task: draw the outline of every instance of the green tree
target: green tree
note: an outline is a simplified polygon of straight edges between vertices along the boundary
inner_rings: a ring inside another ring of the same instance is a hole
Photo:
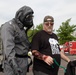
[[[41,24],[36,26],[36,30],[39,31],[43,29],[43,27],[42,22]]]
[[[68,41],[76,40],[76,39],[72,34],[76,29],[76,25],[71,25],[68,23],[72,20],[70,19],[69,19],[64,22],[62,22],[62,24],[59,28],[57,31],[56,29],[57,33],[57,34],[59,38],[59,43],[62,44],[63,44]]]

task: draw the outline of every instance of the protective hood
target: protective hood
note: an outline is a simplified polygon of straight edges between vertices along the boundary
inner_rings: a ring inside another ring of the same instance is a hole
[[[34,13],[32,9],[31,8],[27,6],[23,6],[23,7],[19,9],[16,13],[15,17],[16,21],[20,21],[23,25],[24,22],[23,22],[27,15],[33,14]],[[28,26],[26,25],[25,25],[26,27]]]

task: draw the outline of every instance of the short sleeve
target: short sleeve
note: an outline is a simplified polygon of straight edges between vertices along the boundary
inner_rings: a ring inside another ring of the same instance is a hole
[[[39,50],[40,44],[41,43],[40,38],[40,34],[38,33],[36,34],[35,34],[32,40],[31,45],[31,50]]]

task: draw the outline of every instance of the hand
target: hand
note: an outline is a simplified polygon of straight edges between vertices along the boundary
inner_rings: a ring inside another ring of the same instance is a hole
[[[51,65],[55,62],[53,62],[53,58],[50,56],[43,55],[43,61],[49,65]]]

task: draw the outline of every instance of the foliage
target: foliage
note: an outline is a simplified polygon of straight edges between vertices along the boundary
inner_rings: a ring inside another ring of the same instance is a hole
[[[41,24],[36,26],[36,30],[40,31],[41,30],[43,29],[43,25]]]
[[[59,43],[62,44],[63,44],[68,41],[76,40],[76,39],[72,34],[76,29],[76,25],[71,25],[68,23],[72,20],[70,19],[69,19],[64,22],[62,22],[62,24],[57,31],[58,34],[57,34],[59,38]]]

